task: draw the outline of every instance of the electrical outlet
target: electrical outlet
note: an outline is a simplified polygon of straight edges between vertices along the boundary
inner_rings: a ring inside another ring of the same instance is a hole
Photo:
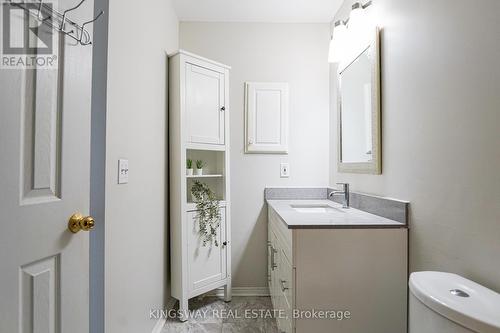
[[[129,173],[128,160],[126,159],[119,159],[118,168],[118,184],[124,184],[128,183]]]
[[[283,178],[288,178],[290,176],[289,163],[285,162],[287,163],[282,162],[280,165],[280,177]]]

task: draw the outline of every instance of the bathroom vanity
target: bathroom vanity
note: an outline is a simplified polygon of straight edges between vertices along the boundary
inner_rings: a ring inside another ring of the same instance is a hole
[[[268,282],[274,310],[281,310],[277,319],[280,332],[332,332],[353,333],[368,332],[372,333],[407,332],[407,224],[402,223],[353,208],[343,209],[341,205],[329,200],[268,200]]]

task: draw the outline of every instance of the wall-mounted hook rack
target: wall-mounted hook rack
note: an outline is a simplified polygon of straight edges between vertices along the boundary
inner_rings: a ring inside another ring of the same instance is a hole
[[[81,0],[78,4],[71,8],[65,10],[62,14],[50,6],[42,0],[20,1],[9,0],[10,4],[26,11],[27,13],[41,22],[55,30],[59,31],[75,40],[82,45],[88,45],[92,44],[92,38],[89,32],[85,30],[85,26],[96,21],[104,12],[102,11],[94,18],[80,25],[67,17],[68,13],[79,8],[86,0]],[[38,6],[29,8],[31,5]],[[35,11],[31,10],[36,7]]]
[[[82,31],[86,31],[85,28],[86,25],[94,22],[105,12],[101,10],[97,16],[93,19],[89,21],[83,23],[81,27]],[[87,45],[92,44],[92,41],[90,40],[87,42],[82,42],[80,39],[80,43],[83,45]],[[83,35],[82,33],[81,36]]]

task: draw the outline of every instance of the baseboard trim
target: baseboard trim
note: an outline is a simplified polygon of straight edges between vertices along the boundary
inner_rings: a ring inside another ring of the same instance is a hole
[[[269,289],[266,287],[233,287],[232,290],[232,296],[270,296]],[[224,288],[218,288],[206,294],[212,296],[217,296],[221,297],[224,296]]]

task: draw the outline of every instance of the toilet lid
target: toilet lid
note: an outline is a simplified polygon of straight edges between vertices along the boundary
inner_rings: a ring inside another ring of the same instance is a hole
[[[410,290],[414,296],[427,306],[443,316],[469,329],[482,333],[500,333],[500,294],[456,274],[440,272],[424,271],[426,272],[415,272],[410,275],[409,286]]]

